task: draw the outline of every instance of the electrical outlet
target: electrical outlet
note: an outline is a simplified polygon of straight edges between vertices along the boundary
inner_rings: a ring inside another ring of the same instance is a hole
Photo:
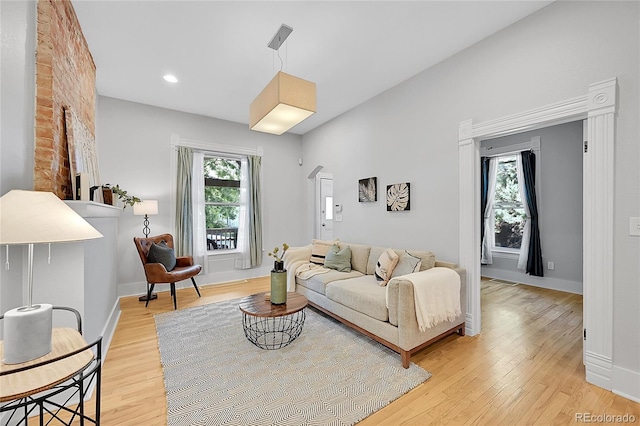
[[[547,266],[548,270],[554,270],[555,266],[554,262],[549,261]]]
[[[634,236],[640,236],[640,217],[630,217],[629,220],[629,235]]]

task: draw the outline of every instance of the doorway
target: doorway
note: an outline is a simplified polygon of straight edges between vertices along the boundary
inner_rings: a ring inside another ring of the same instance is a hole
[[[334,207],[333,194],[333,175],[326,173],[317,173],[316,178],[315,227],[315,238],[323,240],[333,240]]]
[[[475,124],[470,120],[460,122],[458,144],[459,194],[459,265],[466,269],[468,280],[466,324],[466,333],[473,336],[481,331],[480,281],[480,161],[480,140],[585,119],[588,125],[584,144],[583,169],[583,266],[585,349],[586,381],[611,391],[613,332],[613,191],[615,128],[615,116],[617,104],[617,79],[613,78],[599,83],[590,84],[586,95],[510,116]]]

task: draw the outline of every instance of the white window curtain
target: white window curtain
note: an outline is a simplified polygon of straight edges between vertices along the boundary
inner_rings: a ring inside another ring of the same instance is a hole
[[[204,274],[208,274],[208,263],[206,257],[206,218],[203,206],[205,205],[204,192],[204,181],[203,177],[204,159],[204,153],[195,151],[194,150],[193,155],[192,175],[195,179],[192,179],[192,198],[194,207],[193,212],[193,254],[194,263],[202,265]]]
[[[497,175],[497,157],[491,157],[489,163],[487,202],[485,210],[483,213],[484,225],[484,233],[482,242],[481,263],[489,265],[492,264],[492,254],[491,249],[494,245],[495,233],[495,227],[492,218],[493,214],[492,214],[495,197],[495,191]]]
[[[261,265],[263,255],[261,201],[262,197],[261,184],[261,156],[250,155],[243,158],[241,162],[240,214],[239,221],[240,225],[238,235],[238,254],[235,260],[235,265],[237,269],[246,269],[255,267]]]
[[[516,156],[517,177],[520,197],[525,211],[526,217],[524,221],[523,233],[518,261],[517,268],[522,270],[526,269],[530,242],[531,230],[530,210],[526,201],[525,184],[524,172],[523,171],[522,157],[519,152]]]
[[[249,171],[247,158],[243,157],[241,161],[240,203],[238,223],[237,250],[238,252],[235,259],[235,269],[247,269],[251,268],[250,242],[249,231],[250,222],[249,221]]]

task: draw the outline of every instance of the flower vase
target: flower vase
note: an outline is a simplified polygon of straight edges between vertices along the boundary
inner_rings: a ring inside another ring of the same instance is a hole
[[[271,303],[275,305],[285,304],[287,296],[287,276],[283,261],[274,261],[274,268],[271,272],[271,293],[270,295]]]

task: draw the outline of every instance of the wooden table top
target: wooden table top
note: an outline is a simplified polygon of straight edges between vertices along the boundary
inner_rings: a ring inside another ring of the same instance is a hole
[[[28,396],[49,389],[73,376],[88,366],[94,358],[94,354],[90,348],[73,356],[39,367],[35,367],[29,370],[0,376],[0,402],[5,402]],[[52,351],[48,354],[34,360],[18,364],[5,364],[1,361],[4,357],[4,342],[0,340],[0,372],[9,372],[24,367],[37,364],[72,352],[87,345],[84,339],[77,330],[70,328],[54,328],[52,338]]]
[[[308,301],[306,297],[296,292],[288,292],[286,304],[276,305],[271,304],[270,300],[265,300],[265,296],[268,292],[264,292],[248,296],[242,299],[239,306],[241,311],[248,315],[262,317],[276,317],[288,315],[295,313],[307,307]]]

